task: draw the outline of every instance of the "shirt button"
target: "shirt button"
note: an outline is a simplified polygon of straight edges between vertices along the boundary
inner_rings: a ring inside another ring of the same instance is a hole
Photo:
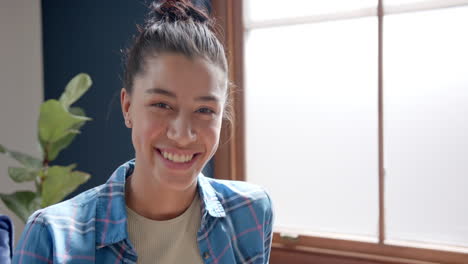
[[[204,252],[203,254],[203,258],[206,259],[210,258],[210,254],[208,252]]]

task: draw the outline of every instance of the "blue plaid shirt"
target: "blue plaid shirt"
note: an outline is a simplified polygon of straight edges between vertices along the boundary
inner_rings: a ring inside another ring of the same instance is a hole
[[[127,228],[127,219],[124,194],[125,180],[134,170],[134,159],[119,167],[105,184],[89,190],[71,199],[38,211],[30,217],[15,251],[12,263],[137,263],[137,255],[129,239]],[[198,191],[202,204],[202,217],[197,239],[200,254],[205,263],[268,263],[271,245],[273,213],[270,199],[264,190],[246,182],[227,181],[211,179],[199,174],[198,179]]]

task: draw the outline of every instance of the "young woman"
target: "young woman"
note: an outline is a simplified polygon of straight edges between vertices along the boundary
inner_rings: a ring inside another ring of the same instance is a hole
[[[30,217],[15,252],[13,263],[221,263],[268,263],[272,236],[272,223],[273,217],[270,199],[263,189],[244,182],[224,181],[207,178],[200,172],[217,150],[222,120],[229,115],[229,92],[227,63],[223,48],[211,29],[210,19],[187,1],[168,1],[152,3],[149,17],[127,53],[124,87],[121,91],[121,103],[125,124],[132,132],[132,141],[135,151],[135,159],[124,164],[115,171],[106,183],[81,194],[72,199],[38,211]]]

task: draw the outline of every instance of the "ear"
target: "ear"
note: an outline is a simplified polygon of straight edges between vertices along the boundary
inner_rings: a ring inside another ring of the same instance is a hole
[[[124,120],[125,124],[128,128],[131,128],[132,126],[131,115],[131,100],[130,95],[124,87],[123,89],[122,87],[120,96],[121,102],[121,106]]]

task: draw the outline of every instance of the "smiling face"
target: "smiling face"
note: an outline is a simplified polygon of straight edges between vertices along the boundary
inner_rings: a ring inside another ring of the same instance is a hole
[[[197,176],[217,150],[226,96],[227,82],[225,74],[215,65],[202,58],[188,58],[183,55],[164,53],[156,57],[150,57],[145,62],[145,71],[135,77],[131,95],[126,89],[122,89],[121,96],[122,108],[127,127],[132,128],[132,141],[136,154],[136,166],[135,171],[162,187],[181,191],[196,186]]]

